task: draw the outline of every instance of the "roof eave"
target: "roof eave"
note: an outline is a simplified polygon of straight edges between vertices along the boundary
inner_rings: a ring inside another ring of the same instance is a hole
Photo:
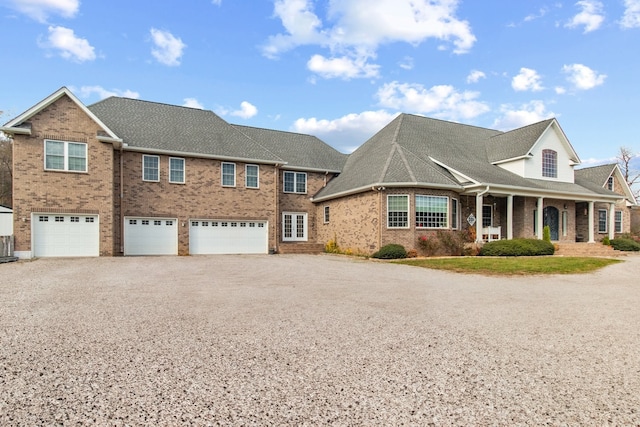
[[[124,143],[124,151],[138,152],[152,154],[186,157],[211,159],[247,163],[269,164],[277,166],[287,165],[287,163],[282,161],[262,159],[246,158],[209,154],[168,150],[146,148],[130,146]]]
[[[333,199],[373,190],[379,191],[388,188],[424,188],[446,190],[459,191],[463,189],[462,186],[443,184],[412,182],[390,183],[379,182],[371,184],[320,197],[313,197],[309,200],[313,202],[320,202]]]
[[[506,193],[520,196],[539,197],[548,197],[552,196],[557,198],[570,200],[589,201],[616,201],[626,199],[620,195],[589,194],[551,190],[534,189],[526,187],[503,185],[499,185],[487,183],[482,184],[476,184],[465,187],[465,193],[474,193],[478,191],[484,191],[488,186],[490,189],[489,193]]]
[[[17,134],[24,135],[31,135],[31,130],[30,128],[20,127],[6,126],[2,126],[1,128],[0,126],[0,131],[8,135],[13,135]]]

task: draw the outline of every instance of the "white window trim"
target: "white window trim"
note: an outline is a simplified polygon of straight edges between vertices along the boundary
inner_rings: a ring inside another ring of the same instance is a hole
[[[598,212],[597,223],[598,233],[605,234],[603,233],[608,233],[608,224],[609,220],[608,215],[608,210],[604,209],[599,209]],[[604,212],[605,214],[604,231],[600,229],[600,212]]]
[[[449,222],[451,213],[449,205],[450,198],[446,196],[442,196],[425,194],[417,194],[414,196],[416,201],[415,204],[415,208],[414,213],[416,218],[415,223],[416,221],[416,229],[423,230],[429,229],[436,230],[442,230],[451,228]],[[418,206],[417,201],[417,197],[431,197],[435,198],[446,199],[447,210],[445,218],[445,224],[443,227],[439,227],[419,226],[417,224],[418,220],[416,211]]]
[[[282,242],[301,241],[308,241],[308,217],[307,213],[303,212],[282,212]],[[285,216],[291,216],[292,224],[292,237],[285,237]],[[293,218],[297,219],[299,216],[303,217],[303,224],[304,228],[302,237],[298,237],[296,232],[297,230],[297,223]]]
[[[307,194],[308,175],[306,172],[284,171],[283,172],[283,192],[285,193],[296,194]],[[294,177],[293,184],[294,191],[287,191],[285,188],[285,178],[286,174],[293,174]],[[305,177],[305,187],[304,192],[300,192],[296,191],[297,187],[298,179],[298,174],[304,175]]]
[[[88,145],[87,143],[71,141],[67,141],[48,139],[44,139],[44,154],[43,158],[44,166],[44,170],[49,171],[65,172],[76,173],[88,173]],[[47,142],[58,142],[64,144],[63,153],[63,169],[47,168]],[[69,144],[76,144],[84,146],[85,170],[69,170],[69,153],[68,148]]]
[[[493,227],[494,222],[494,218],[493,205],[491,204],[483,204],[483,208],[485,207],[489,207],[490,209],[490,224],[487,226],[489,227]],[[480,219],[482,224],[483,228],[485,227],[484,222],[484,208],[483,210],[483,218]]]
[[[221,165],[221,185],[224,187],[230,187],[228,188],[236,187],[236,175],[237,173],[236,164],[231,162],[222,162]],[[224,165],[233,165],[233,183],[232,185],[226,184],[224,184]]]
[[[142,157],[142,180],[146,182],[159,182],[160,180],[160,157],[156,155],[151,155],[143,154]],[[145,163],[144,161],[146,157],[152,158],[156,158],[158,161],[158,179],[154,180],[149,179],[145,179]]]
[[[617,210],[616,210],[614,214],[614,232],[617,233],[622,233],[623,231],[624,219],[624,215],[623,211]],[[620,220],[618,223],[617,218],[618,214],[620,216]]]
[[[174,157],[170,157],[169,160],[169,181],[170,183],[179,184],[185,184],[186,180],[186,160],[183,158]],[[182,162],[182,181],[175,181],[171,180],[172,170],[171,166],[172,160],[181,160]]]
[[[460,229],[460,203],[458,199],[454,198],[450,198],[451,209],[450,216],[453,212],[453,207],[455,203],[456,207],[455,214],[455,217],[452,218],[453,224],[451,224],[451,229],[456,230]]]
[[[260,181],[259,176],[260,178],[260,170],[259,165],[253,164],[246,164],[245,167],[245,187],[251,189],[259,189],[260,185],[259,186]],[[250,167],[255,167],[257,171],[256,178],[256,186],[249,186],[248,183],[248,168]]]
[[[323,209],[323,218],[324,224],[328,224],[330,221],[330,206],[324,206]]]
[[[606,186],[607,189],[611,191],[614,191],[615,187],[615,178],[612,176],[610,176],[607,181]],[[609,182],[611,183],[609,186]],[[612,188],[609,188],[610,187]]]
[[[409,229],[411,226],[411,199],[408,194],[387,194],[387,201],[386,205],[387,211],[386,223],[387,229]],[[407,222],[406,226],[389,226],[389,196],[403,196],[407,198]]]

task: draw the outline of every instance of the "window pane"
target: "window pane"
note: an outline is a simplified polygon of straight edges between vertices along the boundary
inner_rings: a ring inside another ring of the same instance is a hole
[[[143,156],[143,179],[150,181],[159,181],[159,158],[155,156]]]
[[[64,142],[56,141],[46,141],[46,154],[49,155],[56,155],[63,156],[64,154]]]
[[[440,196],[426,196],[416,195],[416,227],[439,228],[448,228],[448,198]]]
[[[620,211],[616,211],[615,214],[615,232],[618,233],[622,233],[622,212]]]
[[[235,186],[235,164],[231,163],[222,163],[222,186]]]
[[[246,181],[245,186],[249,188],[258,188],[258,166],[254,165],[247,165],[246,168]]]
[[[483,211],[482,226],[485,227],[491,227],[492,225],[492,207],[489,205],[483,205]]]
[[[601,233],[606,233],[607,231],[607,211],[605,210],[599,210],[598,213],[598,231]]]
[[[45,152],[45,156],[46,158],[45,163],[46,169],[64,170],[64,142],[56,141],[46,141]]]
[[[86,171],[86,159],[84,158],[79,158],[69,157],[68,164],[68,170],[73,171]]]
[[[171,158],[170,161],[170,176],[169,178],[170,182],[180,183],[184,183],[184,165],[185,159]]]
[[[542,150],[542,177],[548,177],[557,178],[557,152],[553,150]]]
[[[299,193],[306,193],[306,174],[304,173],[297,173],[296,176],[296,192]]]
[[[408,227],[408,196],[404,195],[390,195],[387,197],[388,213],[388,227],[393,228]]]
[[[295,186],[294,187],[295,179],[295,174],[292,172],[284,172],[284,191],[287,192],[294,192]]]

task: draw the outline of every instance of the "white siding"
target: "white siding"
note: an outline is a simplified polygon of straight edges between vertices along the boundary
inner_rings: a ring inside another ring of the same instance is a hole
[[[571,154],[563,142],[555,129],[551,126],[543,135],[533,148],[532,151],[533,156],[525,161],[524,176],[526,178],[540,179],[574,183],[574,170],[570,156]],[[546,149],[557,151],[557,178],[542,177],[542,151]]]

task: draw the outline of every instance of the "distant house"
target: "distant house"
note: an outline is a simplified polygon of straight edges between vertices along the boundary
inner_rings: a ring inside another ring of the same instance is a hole
[[[0,205],[0,236],[8,236],[13,235],[13,210],[5,206]]]
[[[230,124],[209,111],[116,97],[112,97],[86,107],[71,91],[63,87],[0,128],[14,137],[14,187],[13,192],[15,248],[18,257],[62,256],[165,255],[284,252],[302,250],[320,251],[326,242],[336,237],[342,247],[370,253],[388,243],[400,243],[409,248],[415,247],[419,236],[442,230],[474,229],[478,240],[542,236],[543,226],[549,225],[553,241],[596,240],[630,230],[629,210],[622,207],[634,203],[620,181],[611,190],[593,174],[573,170],[581,161],[554,118],[506,133],[402,113],[350,155],[342,154],[314,136]]]

